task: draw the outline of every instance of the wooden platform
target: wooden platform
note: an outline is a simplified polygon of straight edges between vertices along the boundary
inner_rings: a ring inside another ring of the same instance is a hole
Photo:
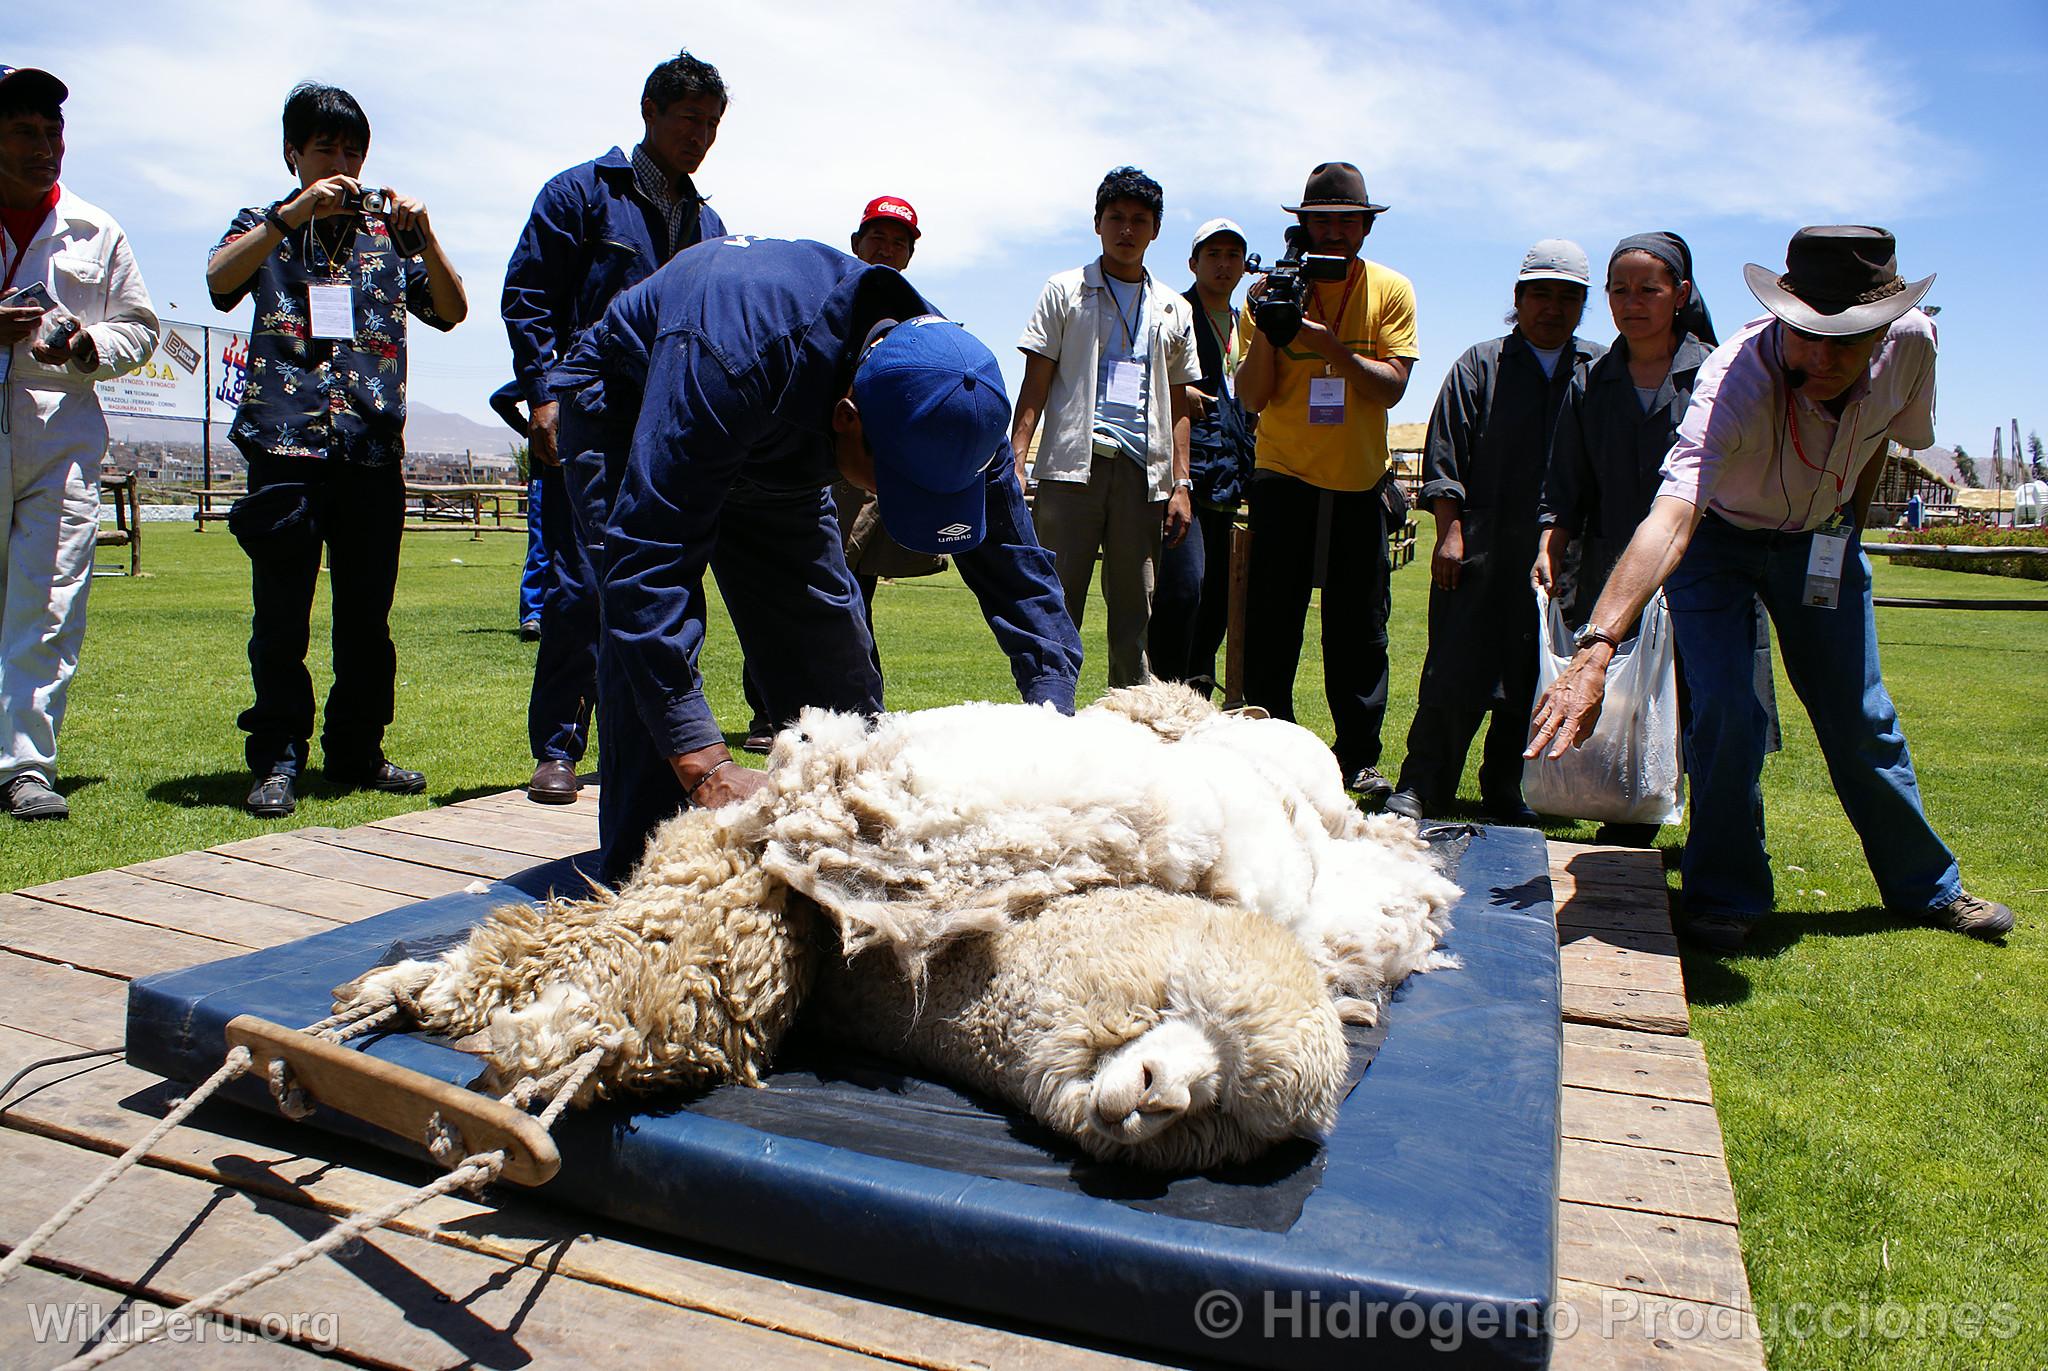
[[[829,1284],[622,1227],[596,1226],[501,1188],[488,1204],[442,1198],[337,1259],[317,1261],[234,1302],[228,1311],[253,1329],[288,1330],[289,1342],[221,1340],[140,1349],[123,1366],[294,1367],[339,1360],[376,1367],[714,1363],[758,1367],[1098,1368],[1149,1365],[1119,1352]],[[1655,853],[1551,845],[1564,967],[1565,1069],[1560,1218],[1560,1368],[1749,1368],[1763,1365],[1736,1236],[1735,1211],[1701,1048],[1686,1037],[1686,1006]],[[127,979],[279,943],[594,846],[595,791],[568,807],[537,807],[516,791],[346,829],[300,828],[0,895],[0,1079],[51,1056],[122,1044]],[[174,1132],[0,1291],[0,1366],[52,1367],[88,1344],[102,1320],[141,1321],[321,1232],[334,1218],[377,1206],[427,1178],[426,1171],[380,1152],[224,1106]],[[16,1242],[160,1117],[176,1089],[111,1057],[41,1067],[0,1098],[0,1248]],[[78,1321],[56,1333],[45,1321],[80,1305]]]

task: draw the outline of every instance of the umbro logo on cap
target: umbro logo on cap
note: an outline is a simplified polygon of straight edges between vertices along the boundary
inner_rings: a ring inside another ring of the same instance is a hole
[[[952,541],[971,535],[973,531],[969,524],[955,522],[936,531],[936,536],[941,540]]]

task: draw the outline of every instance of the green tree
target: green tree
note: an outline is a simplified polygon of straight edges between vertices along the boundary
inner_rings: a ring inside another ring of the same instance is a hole
[[[1975,489],[1980,485],[1974,458],[1959,444],[1953,451],[1954,459],[1960,476],[1965,485]]]
[[[2048,478],[2048,455],[2044,455],[2044,444],[2037,432],[2030,431],[2027,441],[2027,448],[2032,462],[2033,472],[2037,479]]]
[[[523,483],[530,480],[530,445],[522,441],[512,446],[511,454],[517,472],[518,480]]]

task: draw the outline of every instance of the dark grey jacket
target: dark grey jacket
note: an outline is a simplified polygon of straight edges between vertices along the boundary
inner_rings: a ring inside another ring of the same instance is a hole
[[[1689,334],[1680,340],[1662,385],[1646,411],[1637,395],[1630,375],[1627,341],[1620,338],[1591,368],[1582,392],[1568,402],[1558,421],[1538,517],[1541,525],[1561,525],[1575,538],[1585,539],[1573,602],[1581,615],[1596,599],[1610,571],[1653,502],[1659,485],[1658,475],[1689,402],[1697,374],[1712,349]]]

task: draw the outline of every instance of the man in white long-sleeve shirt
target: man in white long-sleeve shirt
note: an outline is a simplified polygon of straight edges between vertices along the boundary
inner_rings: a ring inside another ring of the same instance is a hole
[[[18,820],[68,817],[68,806],[56,790],[56,737],[79,656],[97,528],[99,476],[108,434],[93,385],[144,365],[156,346],[159,324],[124,233],[109,215],[61,186],[64,84],[46,71],[0,65],[0,525],[7,542],[0,566],[0,806]]]

